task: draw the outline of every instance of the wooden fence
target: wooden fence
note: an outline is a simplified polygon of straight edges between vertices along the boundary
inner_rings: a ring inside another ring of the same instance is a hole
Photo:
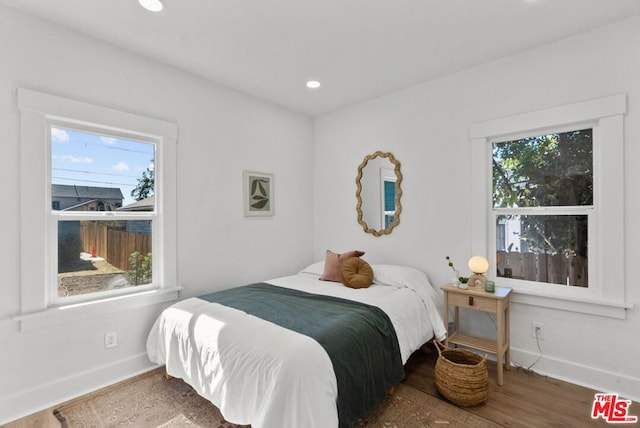
[[[129,258],[132,253],[137,251],[144,256],[152,251],[152,242],[151,235],[140,233],[136,233],[109,229],[107,225],[97,223],[90,221],[80,221],[80,238],[83,251],[92,254],[95,248],[95,255],[103,258],[111,265],[125,271],[130,269]]]
[[[561,254],[555,255],[497,251],[498,267],[498,276],[509,276],[508,270],[511,269],[511,277],[515,278],[548,283],[578,286],[584,287],[588,287],[588,261],[585,257],[576,256],[568,258]]]

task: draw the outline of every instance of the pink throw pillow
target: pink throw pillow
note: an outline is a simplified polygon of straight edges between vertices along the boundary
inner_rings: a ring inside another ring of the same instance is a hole
[[[355,250],[347,252],[340,254],[327,250],[326,253],[324,269],[323,275],[321,276],[320,280],[328,281],[341,282],[340,271],[340,267],[343,262],[348,259],[354,257],[359,257],[365,254],[363,251]]]

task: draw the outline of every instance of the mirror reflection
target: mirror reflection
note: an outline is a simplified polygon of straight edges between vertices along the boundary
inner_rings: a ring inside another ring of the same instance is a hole
[[[370,155],[367,155],[359,166],[356,180],[357,188],[356,192],[358,221],[365,232],[378,236],[391,233],[394,227],[399,224],[399,218],[402,208],[400,203],[402,175],[400,171],[400,164],[391,153],[378,151]]]

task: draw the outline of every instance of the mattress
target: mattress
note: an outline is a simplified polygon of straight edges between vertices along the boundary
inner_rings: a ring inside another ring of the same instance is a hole
[[[336,403],[338,391],[337,382],[331,360],[321,345],[314,339],[230,307],[196,298],[189,298],[167,308],[156,321],[148,336],[147,347],[149,358],[155,363],[166,366],[168,374],[185,380],[201,395],[218,407],[227,421],[238,424],[251,424],[254,428],[287,427],[336,427],[340,425]],[[351,300],[378,307],[386,313],[395,330],[403,365],[415,350],[432,338],[444,339],[446,331],[438,310],[441,300],[438,290],[431,286],[425,274],[413,268],[391,265],[373,265],[375,283],[364,289],[352,289],[337,283],[318,280],[322,272],[322,262],[309,266],[298,274],[264,281],[275,286]]]

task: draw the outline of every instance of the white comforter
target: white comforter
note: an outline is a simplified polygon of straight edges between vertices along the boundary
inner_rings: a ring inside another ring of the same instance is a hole
[[[229,307],[191,297],[164,310],[148,335],[147,349],[150,360],[166,367],[168,374],[185,380],[200,394],[219,408],[226,420],[238,424],[250,424],[255,428],[338,427],[338,419],[336,403],[337,385],[331,362],[325,351],[315,340]],[[412,353],[432,337],[444,340],[445,328],[438,310],[439,295],[422,272],[409,268],[386,265],[373,265],[375,275],[374,284],[366,289],[350,289],[339,284],[317,280],[322,272],[321,263],[312,265],[297,275],[265,281],[274,285],[354,300],[380,307],[391,319],[397,333],[403,364]]]

